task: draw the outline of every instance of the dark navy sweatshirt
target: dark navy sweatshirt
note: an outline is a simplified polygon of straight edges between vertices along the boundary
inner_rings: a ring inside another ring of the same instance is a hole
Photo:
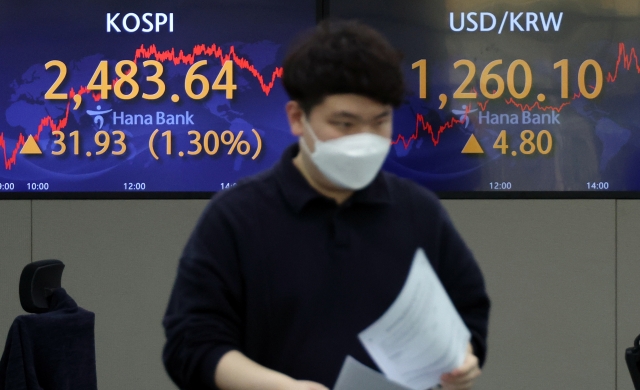
[[[171,378],[182,389],[215,389],[214,372],[220,358],[229,350],[238,350],[260,364],[298,379],[312,380],[332,388],[346,354],[373,368],[377,368],[356,336],[385,312],[403,288],[416,248],[422,247],[472,335],[472,346],[481,363],[485,360],[489,301],[480,269],[435,195],[417,184],[384,172],[379,173],[372,183],[339,204],[313,190],[291,161],[299,149],[294,144],[285,151],[280,161],[272,168],[214,196],[204,211],[181,256],[176,279],[163,323],[167,339],[163,355],[164,364]]]

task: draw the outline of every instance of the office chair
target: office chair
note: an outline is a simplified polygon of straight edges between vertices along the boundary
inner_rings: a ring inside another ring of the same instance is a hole
[[[625,354],[625,358],[635,389],[640,390],[640,335],[634,340],[634,346],[626,349]]]
[[[48,301],[54,290],[61,288],[61,278],[65,266],[63,262],[59,260],[42,260],[31,263],[24,267],[20,277],[19,292],[20,302],[23,309],[29,313],[44,313],[50,310]]]
[[[0,363],[0,390],[46,389],[51,390],[97,390],[94,331],[95,314],[79,307],[61,286],[61,278],[65,266],[60,260],[44,260],[31,263],[24,267],[20,277],[19,292],[21,306],[26,312],[35,314],[20,315],[14,321],[10,329]]]

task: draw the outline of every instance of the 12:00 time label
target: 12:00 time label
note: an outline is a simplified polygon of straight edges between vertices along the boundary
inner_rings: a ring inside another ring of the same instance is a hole
[[[142,191],[146,190],[146,184],[144,183],[133,183],[129,182],[127,183],[123,183],[124,185],[124,190],[129,191]]]
[[[511,182],[491,182],[489,183],[491,191],[492,190],[510,190],[512,189],[512,185]]]

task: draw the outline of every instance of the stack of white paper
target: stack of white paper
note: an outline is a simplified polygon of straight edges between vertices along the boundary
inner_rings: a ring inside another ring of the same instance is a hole
[[[390,381],[382,374],[366,366],[359,362],[351,356],[347,356],[345,360],[333,390],[407,390],[407,388]]]
[[[388,379],[414,390],[422,390],[438,385],[441,374],[449,372],[462,365],[466,354],[467,345],[470,339],[470,334],[429,262],[424,251],[420,247],[416,252],[408,277],[402,290],[392,305],[379,319],[358,335],[360,340],[372,358]]]

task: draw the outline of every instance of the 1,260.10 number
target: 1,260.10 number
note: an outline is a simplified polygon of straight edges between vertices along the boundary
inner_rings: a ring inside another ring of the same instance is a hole
[[[509,92],[515,99],[524,99],[529,95],[533,82],[532,72],[528,63],[520,58],[510,64],[507,72],[506,85]],[[602,68],[596,60],[588,59],[581,64],[578,74],[578,85],[581,95],[588,99],[593,99],[599,96],[603,86],[603,75]],[[499,59],[490,62],[483,70],[480,77],[480,90],[486,99],[496,99],[501,97],[505,90],[505,79],[497,73],[492,73],[493,69],[502,64],[503,60]],[[453,94],[453,99],[478,99],[478,93],[473,90],[469,91],[469,87],[472,83],[476,74],[476,64],[469,60],[463,59],[454,63],[454,68],[467,67],[467,76]],[[569,100],[569,59],[564,59],[554,63],[554,69],[561,69],[561,98]],[[423,99],[427,99],[427,59],[422,59],[412,64],[412,69],[419,69],[419,96]],[[517,91],[515,77],[517,69],[521,69],[524,77],[522,91]],[[587,78],[587,72],[588,68],[593,68],[595,75],[594,85],[589,85]]]

